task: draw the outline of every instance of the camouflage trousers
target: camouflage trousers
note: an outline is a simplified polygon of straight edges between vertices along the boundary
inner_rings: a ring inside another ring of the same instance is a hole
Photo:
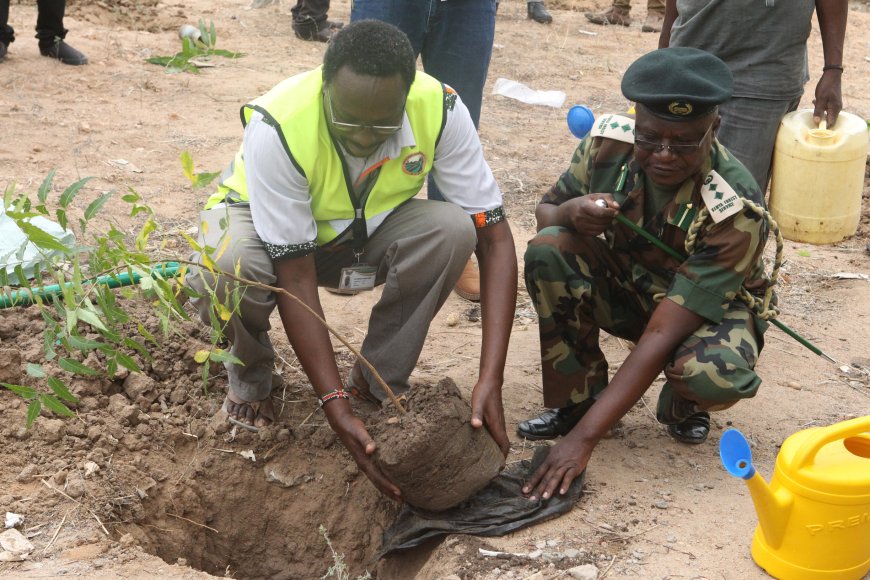
[[[639,340],[657,304],[654,297],[669,288],[670,280],[654,274],[623,252],[613,251],[603,239],[578,234],[565,228],[551,227],[541,230],[529,244],[525,254],[525,282],[539,319],[544,405],[553,408],[581,402],[600,393],[608,385],[608,364],[599,344],[600,331],[635,342]],[[734,301],[719,323],[705,322],[677,348],[663,371],[667,380],[659,398],[657,416],[662,423],[675,423],[700,410],[722,410],[742,399],[754,396],[761,381],[753,370],[763,343],[763,334],[766,324],[759,320],[741,303]]]

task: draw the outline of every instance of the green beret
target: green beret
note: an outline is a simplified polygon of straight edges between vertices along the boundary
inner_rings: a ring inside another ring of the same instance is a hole
[[[668,120],[689,120],[705,115],[730,98],[733,92],[733,76],[725,63],[717,57],[699,49],[687,47],[669,47],[645,54],[630,65],[624,74],[621,85],[622,92],[627,99],[642,105],[655,115]]]

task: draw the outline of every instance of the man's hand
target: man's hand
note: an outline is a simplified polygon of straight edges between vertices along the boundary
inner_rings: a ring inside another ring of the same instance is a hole
[[[473,389],[471,408],[472,406],[471,424],[473,428],[477,429],[485,426],[505,456],[507,456],[509,449],[509,441],[506,431],[500,384],[488,384],[481,380]]]
[[[522,488],[522,492],[534,501],[540,498],[546,500],[552,497],[558,488],[559,495],[566,494],[574,480],[581,475],[589,460],[595,444],[586,441],[580,437],[575,429],[557,443],[550,449],[546,459]]]
[[[401,492],[397,486],[388,479],[374,463],[371,458],[376,449],[376,444],[367,432],[361,420],[354,415],[345,401],[330,402],[329,407],[324,407],[330,425],[349,452],[359,467],[375,486],[388,497],[398,502],[402,501]]]
[[[597,236],[606,230],[619,212],[619,204],[614,201],[610,195],[602,194],[591,194],[572,199],[558,206],[560,217],[559,221],[572,228],[580,234],[591,236]]]
[[[815,124],[818,125],[822,119],[826,120],[828,128],[833,127],[842,108],[841,79],[842,71],[838,69],[830,69],[824,72],[817,85],[815,91],[815,97],[813,101],[815,106],[813,115]]]

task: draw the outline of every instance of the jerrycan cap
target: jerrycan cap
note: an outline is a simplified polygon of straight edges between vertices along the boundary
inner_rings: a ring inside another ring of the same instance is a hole
[[[823,119],[820,123],[818,128],[809,129],[807,133],[807,142],[818,146],[827,146],[834,145],[837,141],[837,135],[836,131],[827,129],[827,122]]]
[[[810,428],[793,434],[783,444],[776,462],[777,473],[793,485],[803,488],[806,493],[856,501],[870,502],[870,415],[823,427]]]

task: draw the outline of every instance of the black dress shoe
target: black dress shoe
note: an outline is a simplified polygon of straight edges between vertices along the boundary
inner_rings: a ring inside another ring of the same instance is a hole
[[[540,23],[545,24],[551,23],[553,19],[551,15],[546,8],[543,1],[531,1],[527,3],[527,12],[528,18]]]
[[[72,47],[60,38],[56,38],[55,41],[48,45],[40,44],[40,53],[44,56],[58,60],[64,64],[76,66],[87,64],[88,60],[84,54]]]
[[[338,29],[327,26],[326,27],[319,29],[308,27],[294,27],[294,32],[297,38],[308,41],[312,41],[328,43],[331,39]]]
[[[668,433],[677,441],[688,444],[701,444],[707,439],[710,428],[710,415],[705,410],[692,415],[680,423],[674,424],[668,426]]]
[[[590,398],[581,403],[553,410],[548,410],[535,418],[521,422],[517,426],[517,435],[527,440],[545,440],[567,435],[580,420],[594,403],[595,399]]]

